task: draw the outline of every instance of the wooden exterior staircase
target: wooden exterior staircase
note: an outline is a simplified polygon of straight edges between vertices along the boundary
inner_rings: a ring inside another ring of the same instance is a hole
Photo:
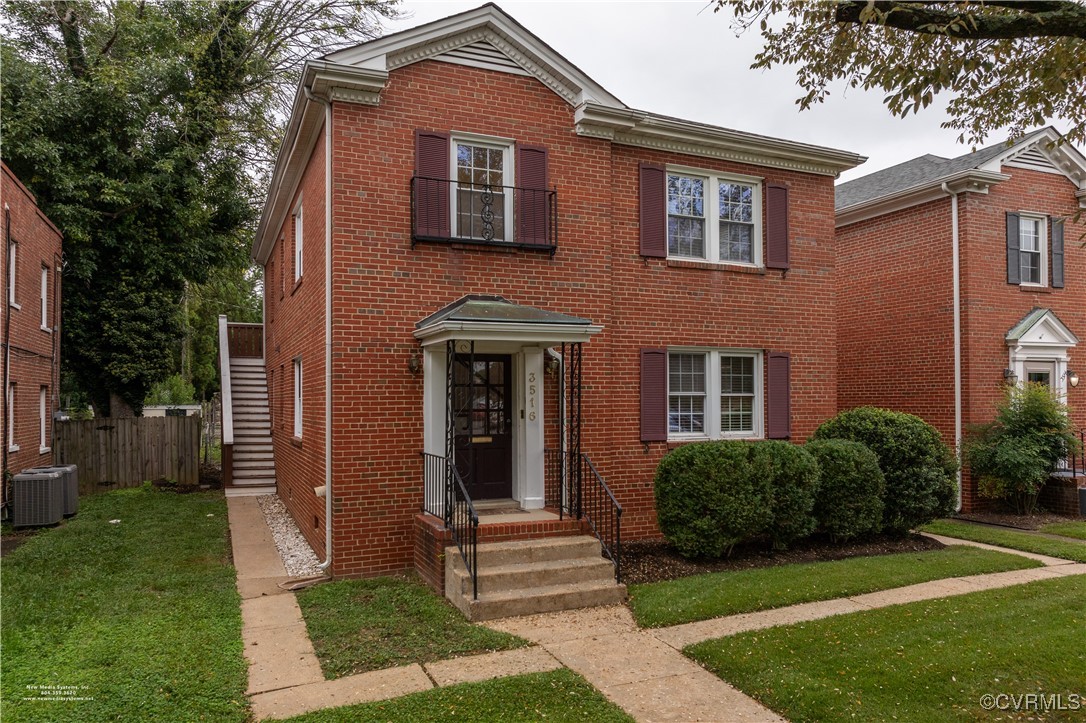
[[[274,494],[276,481],[267,382],[263,352],[263,330],[261,324],[229,323],[225,316],[219,316],[219,358],[222,395],[222,459],[224,483],[230,494]]]

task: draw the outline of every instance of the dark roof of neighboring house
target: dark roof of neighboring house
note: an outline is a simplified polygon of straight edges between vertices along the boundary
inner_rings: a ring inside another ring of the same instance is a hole
[[[929,184],[959,172],[978,169],[987,162],[1007,151],[1012,146],[1026,142],[1047,130],[1043,127],[1012,142],[1001,142],[974,152],[949,159],[928,154],[836,186],[835,191],[836,195],[835,206],[837,210],[868,202],[917,186]]]

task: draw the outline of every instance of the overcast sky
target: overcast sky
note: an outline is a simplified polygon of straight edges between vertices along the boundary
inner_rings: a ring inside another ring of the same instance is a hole
[[[820,106],[801,113],[794,102],[801,93],[796,85],[794,68],[775,68],[770,71],[749,69],[762,41],[755,31],[737,38],[730,25],[730,12],[713,13],[705,1],[553,0],[546,2],[499,0],[499,6],[626,104],[634,108],[730,128],[856,152],[870,158],[865,164],[841,176],[844,181],[929,153],[953,158],[972,149],[956,143],[958,132],[939,128],[944,116],[945,99],[904,120],[891,116],[881,101],[883,93],[838,89]],[[402,7],[408,16],[387,25],[389,31],[401,30],[480,6],[483,0],[404,1]],[[989,144],[1003,138],[991,136]]]

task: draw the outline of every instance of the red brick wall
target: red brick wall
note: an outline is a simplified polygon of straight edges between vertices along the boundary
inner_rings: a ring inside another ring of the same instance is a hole
[[[52,416],[58,405],[56,386],[59,375],[60,343],[60,276],[57,272],[62,252],[62,237],[59,231],[37,207],[32,195],[6,166],[2,164],[2,180],[0,195],[5,211],[10,212],[11,240],[17,243],[16,262],[15,301],[19,308],[8,305],[8,243],[0,243],[0,264],[3,314],[0,318],[0,335],[9,325],[10,357],[9,381],[16,383],[14,409],[7,409],[7,394],[5,389],[0,403],[5,406],[5,424],[10,413],[14,422],[14,442],[18,450],[7,449],[8,439],[7,429],[0,430],[4,436],[0,440],[7,450],[6,469],[13,474],[30,467],[52,464]],[[46,387],[46,450],[42,451],[40,433],[40,389]],[[41,307],[41,277],[43,267],[48,269],[46,325],[50,330],[43,330]],[[0,352],[0,379],[6,361]]]
[[[381,574],[411,567],[415,534],[412,521],[422,502],[423,378],[408,371],[408,357],[419,352],[412,331],[418,320],[468,293],[500,294],[515,302],[589,318],[605,328],[584,347],[584,447],[625,506],[623,539],[658,535],[652,503],[652,473],[668,445],[639,442],[639,351],[642,347],[672,344],[736,347],[792,352],[792,433],[801,440],[836,409],[836,325],[834,320],[832,178],[617,146],[574,134],[572,108],[534,79],[426,60],[394,71],[378,107],[334,103],[334,333],[334,571],[336,575]],[[473,132],[548,147],[551,183],[559,188],[558,254],[424,244],[411,249],[409,203],[416,128]],[[669,162],[754,175],[791,186],[792,271],[760,274],[679,266],[639,256],[637,162]],[[286,346],[312,317],[289,317],[286,303],[274,310],[274,338]],[[299,455],[283,456],[277,435],[277,463],[281,480],[296,478]],[[324,157],[320,141],[314,154]]]

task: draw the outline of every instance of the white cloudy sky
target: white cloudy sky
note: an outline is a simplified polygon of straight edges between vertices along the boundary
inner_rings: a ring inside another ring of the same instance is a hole
[[[552,0],[548,2],[521,0],[498,0],[502,8],[625,103],[639,109],[731,128],[852,151],[869,157],[867,163],[841,176],[845,181],[927,153],[950,157],[970,151],[969,147],[956,144],[957,132],[939,128],[945,118],[940,103],[904,120],[891,116],[881,103],[882,93],[839,89],[821,106],[801,113],[793,101],[800,95],[793,68],[751,71],[750,67],[762,38],[754,32],[738,37],[730,28],[730,13],[713,13],[705,0],[620,0]],[[389,31],[405,29],[482,5],[483,0],[403,1],[406,17],[387,25]],[[677,52],[688,59],[681,74],[669,70],[677,65],[672,62]]]

